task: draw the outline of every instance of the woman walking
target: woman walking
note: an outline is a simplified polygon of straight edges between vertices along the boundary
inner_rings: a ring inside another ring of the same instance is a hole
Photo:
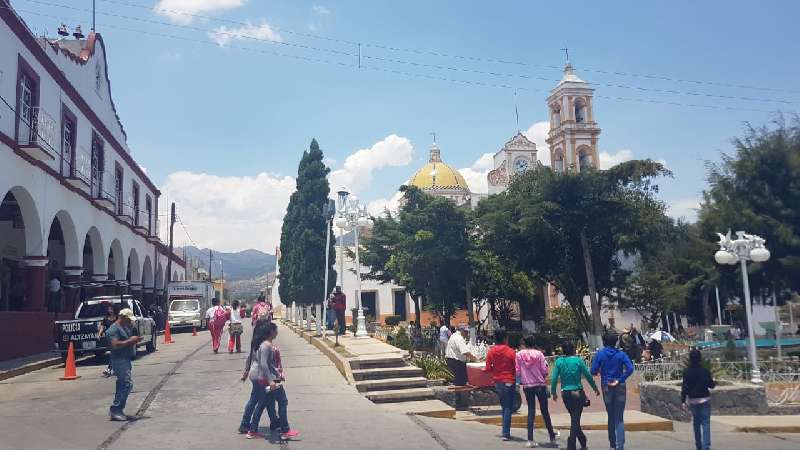
[[[241,312],[239,307],[240,305],[238,300],[233,300],[231,307],[229,325],[229,336],[228,351],[232,354],[235,346],[237,353],[241,353],[241,336],[243,332],[243,326],[241,318]]]
[[[214,354],[218,353],[222,333],[223,333],[225,323],[227,322],[230,312],[221,306],[219,298],[214,298],[212,301],[212,307],[208,309],[205,316],[207,320],[208,327],[212,338],[212,347]]]
[[[98,333],[98,337],[107,341],[105,337],[106,332],[117,320],[117,314],[115,309],[113,305],[109,305],[107,309],[107,315],[103,319]],[[109,355],[107,368],[103,372],[104,377],[110,377],[113,373],[111,359]]]
[[[714,388],[716,384],[710,371],[702,366],[702,355],[698,349],[692,349],[689,354],[689,367],[684,370],[681,393],[681,399],[684,410],[691,410],[692,415],[696,450],[710,450],[710,434],[711,398],[710,389]]]
[[[244,371],[241,378],[243,382],[249,378],[252,384],[251,393],[248,401],[245,406],[242,419],[238,430],[240,434],[247,434],[248,439],[263,437],[258,431],[258,425],[265,406],[267,402],[267,393],[265,387],[258,383],[259,373],[259,349],[262,343],[268,338],[267,321],[259,321],[253,331],[253,336],[249,355],[247,359]],[[273,411],[267,411],[271,421],[270,428],[277,424]]]
[[[582,378],[586,379],[596,395],[599,396],[599,391],[584,361],[575,354],[575,346],[570,342],[566,342],[562,344],[563,356],[557,359],[551,377],[551,391],[554,401],[558,398],[557,386],[560,379],[563,399],[564,404],[570,415],[571,423],[567,446],[567,450],[576,450],[576,439],[580,444],[582,450],[587,448],[587,437],[583,432],[580,424],[582,412],[588,401],[583,389]]]
[[[536,411],[536,402],[538,399],[542,417],[549,434],[551,446],[556,446],[557,435],[553,428],[548,406],[548,393],[545,381],[548,373],[548,366],[543,353],[535,345],[534,336],[526,336],[522,342],[523,349],[516,354],[516,375],[522,387],[528,408],[527,429],[528,433],[526,447],[531,448],[538,446],[534,439],[534,422]]]
[[[502,416],[502,431],[501,440],[506,441],[511,439],[510,431],[516,393],[515,380],[516,369],[515,366],[515,351],[508,346],[508,338],[505,330],[499,329],[495,331],[495,345],[491,347],[487,354],[485,367],[485,371],[492,373],[492,379],[495,384],[495,390],[500,401]]]
[[[274,341],[278,334],[277,325],[270,321],[267,325],[267,338],[259,348],[259,365],[262,371],[260,376],[259,383],[266,387],[267,392],[266,407],[272,420],[273,411],[277,413],[275,417],[276,421],[271,424],[270,429],[279,429],[281,440],[288,440],[299,435],[299,431],[289,428],[287,412],[288,406],[288,399],[284,388],[285,375],[282,365],[279,349]],[[259,404],[256,408],[256,414],[260,415],[257,410],[264,408]],[[277,411],[274,410],[277,402]],[[254,422],[256,417],[254,413]]]

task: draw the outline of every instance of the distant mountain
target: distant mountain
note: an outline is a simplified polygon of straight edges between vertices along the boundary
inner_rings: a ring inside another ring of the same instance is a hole
[[[229,281],[256,279],[274,271],[276,267],[276,256],[253,249],[233,253],[219,252],[212,250],[212,265],[211,274],[212,278],[219,278],[224,270],[224,278]],[[208,270],[209,260],[209,249],[199,249],[193,246],[189,246],[185,248],[187,261],[197,257],[199,266]]]

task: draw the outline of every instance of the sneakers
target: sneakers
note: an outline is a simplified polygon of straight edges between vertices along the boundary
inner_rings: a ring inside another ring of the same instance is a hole
[[[527,441],[525,447],[528,448],[537,448],[538,446],[538,444],[534,441]]]
[[[262,439],[266,437],[263,434],[256,431],[248,431],[246,434],[246,438],[249,439]]]
[[[109,415],[111,421],[122,421],[120,422],[128,421],[128,417],[124,414],[120,412],[110,412]]]
[[[550,444],[553,446],[557,446],[557,442],[559,437],[560,437],[560,432],[556,430],[554,435],[550,437]]]
[[[285,432],[280,435],[281,440],[288,440],[299,435],[299,431],[291,429],[289,431]]]
[[[244,426],[240,426],[238,429],[238,433],[241,434],[245,434],[249,432],[248,428]]]
[[[104,377],[108,377],[112,376],[113,372],[114,371],[110,368],[106,368],[102,373]]]
[[[502,436],[501,439],[503,441],[509,441],[512,439],[508,436]]]

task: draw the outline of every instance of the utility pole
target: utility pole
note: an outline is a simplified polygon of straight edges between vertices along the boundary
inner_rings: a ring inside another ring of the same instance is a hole
[[[209,253],[208,276],[208,280],[213,282],[212,275],[211,277],[212,269],[212,251],[209,247]]]
[[[174,201],[171,205],[170,218],[169,245],[169,251],[167,265],[166,284],[165,289],[168,298],[168,293],[169,285],[172,280],[172,258],[174,249],[173,244],[174,246],[173,236],[174,238],[174,226],[176,219],[176,209]]]

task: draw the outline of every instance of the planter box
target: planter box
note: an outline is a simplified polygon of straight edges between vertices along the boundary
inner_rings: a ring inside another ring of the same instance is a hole
[[[760,415],[768,413],[768,405],[764,386],[749,384],[720,381],[716,388],[712,390],[711,403],[712,415]],[[672,420],[687,421],[691,420],[691,413],[682,409],[680,398],[681,390],[680,381],[670,381],[668,382],[645,382],[640,385],[640,393],[641,411]]]

